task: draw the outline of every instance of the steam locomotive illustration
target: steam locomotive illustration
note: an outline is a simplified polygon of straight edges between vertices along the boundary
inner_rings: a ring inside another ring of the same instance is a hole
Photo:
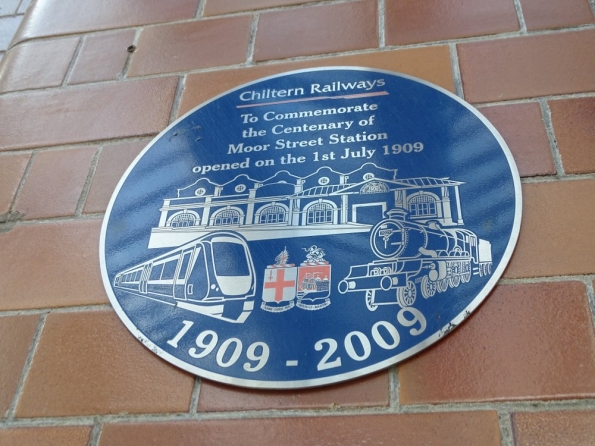
[[[373,252],[379,259],[366,264],[351,266],[349,274],[338,285],[339,292],[343,294],[350,292],[364,292],[367,306],[370,311],[376,310],[379,305],[397,304],[404,308],[414,304],[419,289],[423,297],[427,299],[438,293],[444,292],[450,287],[455,288],[470,281],[473,275],[485,276],[491,273],[492,262],[491,245],[489,241],[478,238],[474,232],[463,228],[442,228],[438,222],[431,221],[420,223],[408,219],[408,213],[403,209],[394,209],[387,212],[388,217],[377,223],[370,232],[370,244]]]
[[[120,272],[115,277],[113,286],[136,295],[230,322],[243,323],[254,308],[255,284],[254,265],[245,239],[238,234],[230,231],[217,231],[163,254]]]

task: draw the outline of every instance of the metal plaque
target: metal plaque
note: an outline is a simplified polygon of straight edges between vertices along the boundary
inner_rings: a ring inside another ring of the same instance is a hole
[[[511,256],[520,229],[521,199],[519,175],[509,150],[498,132],[478,111],[448,91],[418,79],[381,70],[350,67],[333,67],[290,72],[242,85],[199,106],[168,127],[149,144],[128,169],[116,189],[104,219],[100,244],[102,279],[113,306],[125,325],[144,345],[169,362],[205,378],[236,385],[261,388],[299,388],[334,383],[368,374],[406,359],[442,338],[477,308],[499,279]]]

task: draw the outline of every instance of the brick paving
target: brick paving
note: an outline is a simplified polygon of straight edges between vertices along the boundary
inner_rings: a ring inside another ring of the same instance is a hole
[[[405,0],[254,0],[137,0],[123,1],[36,0],[29,8],[26,0],[0,0],[0,315],[0,445],[112,446],[142,444],[386,444],[497,445],[592,445],[595,410],[595,211],[595,2],[587,0],[458,0],[450,2]],[[167,364],[136,341],[116,317],[103,290],[99,269],[98,248],[101,223],[109,198],[122,173],[143,147],[175,118],[235,85],[284,71],[329,65],[359,65],[402,72],[437,84],[478,106],[508,142],[523,179],[523,221],[518,245],[500,284],[468,321],[441,342],[396,367],[354,381],[324,388],[269,392],[234,388],[198,379]]]

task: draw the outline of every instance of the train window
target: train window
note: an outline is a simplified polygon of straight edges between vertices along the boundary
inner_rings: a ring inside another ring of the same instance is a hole
[[[169,261],[164,264],[163,271],[161,275],[161,280],[169,280],[173,279],[178,261],[177,257],[176,259]]]
[[[155,280],[159,280],[163,269],[163,264],[156,264],[158,265],[154,265],[151,271],[150,278],[148,279],[152,281]]]
[[[250,271],[247,260],[247,256],[243,245],[238,243],[220,242],[212,242],[213,261],[215,270],[217,276],[246,276],[250,275]]]
[[[191,253],[192,252],[186,252],[183,257],[182,262],[178,275],[178,279],[182,279],[185,277]]]

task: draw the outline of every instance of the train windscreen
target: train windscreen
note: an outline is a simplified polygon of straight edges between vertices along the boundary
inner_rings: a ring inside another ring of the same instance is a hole
[[[217,276],[245,276],[250,275],[250,270],[247,261],[246,253],[243,245],[238,243],[218,242],[212,243],[214,263],[215,269]]]

